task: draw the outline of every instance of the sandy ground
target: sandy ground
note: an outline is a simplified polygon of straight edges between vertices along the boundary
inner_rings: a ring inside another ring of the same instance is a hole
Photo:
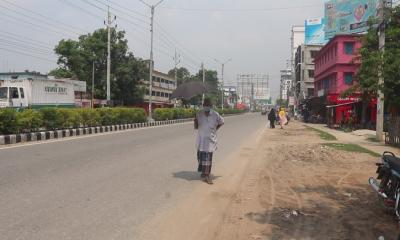
[[[397,226],[393,216],[385,213],[377,204],[377,197],[372,192],[367,183],[369,177],[375,174],[375,158],[365,154],[342,152],[319,145],[323,142],[314,132],[304,128],[301,123],[292,123],[285,129],[264,129],[252,137],[250,141],[237,152],[232,153],[229,166],[217,166],[213,169],[215,177],[215,184],[211,186],[204,184],[199,185],[184,201],[175,208],[159,214],[156,218],[142,225],[142,239],[182,240],[219,239],[223,240],[238,239],[377,239],[382,235],[387,239],[395,239]]]

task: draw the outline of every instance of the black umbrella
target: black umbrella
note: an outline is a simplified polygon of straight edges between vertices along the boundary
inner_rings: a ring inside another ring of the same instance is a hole
[[[176,90],[173,91],[170,98],[173,99],[183,99],[188,100],[198,95],[210,92],[210,87],[206,84],[202,82],[196,81],[192,82],[190,82],[179,85]]]

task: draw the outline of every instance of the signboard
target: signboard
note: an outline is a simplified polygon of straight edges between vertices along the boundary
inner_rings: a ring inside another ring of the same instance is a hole
[[[352,33],[359,33],[364,32],[368,30],[368,26],[367,22],[370,17],[374,17],[378,16],[378,12],[380,0],[330,0],[325,3],[325,39],[329,39],[333,37],[337,34],[343,33],[347,34]]]
[[[315,18],[313,19],[309,19],[305,20],[305,45],[323,45],[327,43],[327,41],[325,38],[325,34],[324,29],[325,25],[324,22],[324,18]]]

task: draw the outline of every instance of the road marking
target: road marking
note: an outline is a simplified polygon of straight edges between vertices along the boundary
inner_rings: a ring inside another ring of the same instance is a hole
[[[39,141],[30,143],[25,143],[13,144],[12,146],[8,146],[0,147],[0,151],[3,150],[14,148],[26,147],[36,145],[47,144],[61,142],[69,141],[87,138],[117,134],[128,133],[134,131],[139,131],[143,130],[159,128],[175,126],[181,125],[194,124],[191,122],[186,122],[184,123],[175,124],[167,125],[155,126],[139,128],[129,129],[117,131],[107,132],[78,136],[69,137],[57,139]]]

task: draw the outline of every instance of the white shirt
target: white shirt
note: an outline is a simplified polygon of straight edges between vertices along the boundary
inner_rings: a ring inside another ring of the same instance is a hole
[[[197,150],[207,152],[214,152],[217,148],[217,126],[223,124],[224,122],[223,118],[219,115],[220,114],[212,109],[207,117],[204,110],[200,110],[196,115],[198,123],[198,129],[197,142],[196,140],[197,146]]]

